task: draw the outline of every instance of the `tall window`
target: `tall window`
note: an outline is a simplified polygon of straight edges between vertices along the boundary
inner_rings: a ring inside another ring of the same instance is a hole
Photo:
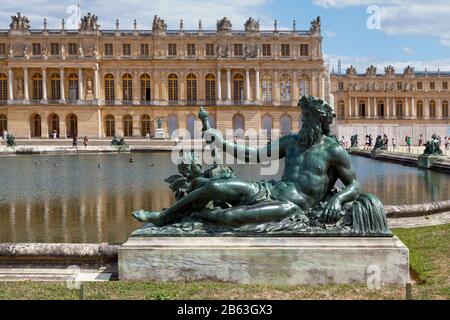
[[[77,75],[73,73],[71,74],[70,74],[68,79],[69,81],[69,100],[74,101],[79,99],[79,88],[78,75]]]
[[[271,44],[263,44],[262,47],[262,53],[264,57],[268,57],[272,56],[271,48]]]
[[[168,95],[169,101],[173,102],[177,102],[178,100],[178,76],[175,74],[170,74],[168,78]]]
[[[435,118],[437,116],[436,109],[436,102],[433,100],[431,100],[429,104],[429,111],[430,117]]]
[[[310,84],[309,77],[305,75],[301,77],[300,84],[300,97],[308,95],[310,95]]]
[[[187,129],[190,135],[190,139],[194,139],[195,137],[195,124],[196,116],[191,114],[192,115],[188,115],[186,119]]]
[[[212,74],[208,74],[205,79],[205,87],[206,93],[205,91],[206,96],[205,96],[207,104],[208,103],[212,103],[216,101],[216,80],[214,75]]]
[[[59,54],[59,44],[57,43],[51,43],[50,46],[50,52],[52,56],[60,55]]]
[[[105,100],[108,102],[113,102],[115,99],[114,76],[111,74],[107,74],[105,77]]]
[[[383,100],[379,100],[377,103],[377,113],[379,117],[385,117],[385,113],[384,102]]]
[[[289,76],[287,75],[283,75],[281,78],[281,88],[280,86],[281,92],[281,98],[282,102],[287,103],[291,102],[291,80]]]
[[[445,117],[449,117],[449,104],[447,100],[444,100],[442,103],[442,116]]]
[[[123,99],[123,101],[129,102],[133,100],[133,91],[132,84],[133,80],[131,75],[129,74],[125,74],[122,78]]]
[[[69,43],[68,48],[69,55],[77,55],[78,47],[77,49],[77,44],[75,43]]]
[[[113,44],[111,43],[106,43],[105,46],[105,51],[104,55],[108,57],[110,57],[114,55],[113,46]]]
[[[179,138],[177,137],[173,137],[175,131],[178,130],[178,116],[174,114],[173,114],[168,117],[168,131],[170,138]]]
[[[177,45],[173,43],[169,43],[168,46],[168,55],[171,56],[176,56],[177,54]]]
[[[78,135],[78,120],[76,115],[74,114],[72,114],[68,116],[67,127],[67,131],[68,137],[77,137]]]
[[[307,44],[300,44],[300,56],[309,56],[309,45]]]
[[[281,56],[284,57],[290,57],[290,45],[288,44],[282,44],[281,47]]]
[[[2,132],[3,134],[3,132],[8,130],[7,122],[7,118],[6,115],[2,114],[0,114],[0,132]]]
[[[442,83],[442,86],[443,90],[448,90],[448,82],[446,81]]]
[[[53,137],[53,134],[56,133],[56,136],[59,137],[60,131],[59,120],[59,116],[56,114],[52,114],[49,118],[49,136]]]
[[[59,74],[58,74],[55,73],[50,76],[51,90],[51,100],[56,101],[61,99],[61,80]]]
[[[115,119],[113,115],[107,115],[106,118],[106,125],[105,127],[106,131],[106,135],[107,137],[111,137],[115,136]]]
[[[424,116],[423,107],[423,103],[420,99],[418,102],[417,100],[417,117],[421,117],[420,118]]]
[[[7,83],[7,78],[5,74],[1,73],[0,76],[0,101],[6,101],[7,99],[8,94]],[[3,132],[3,130],[0,130],[0,132]]]
[[[340,91],[344,91],[344,83],[343,82],[339,82],[338,85],[338,90]]]
[[[417,82],[417,88],[418,90],[422,90],[423,88],[423,83],[421,82]]]
[[[41,55],[41,44],[39,43],[33,43],[32,46],[32,51],[33,55]]]
[[[122,51],[123,56],[131,56],[131,44],[123,44],[123,53]]]
[[[32,79],[33,85],[33,100],[42,100],[43,98],[43,90],[42,83],[43,79],[41,74],[38,73],[34,75]]]
[[[344,119],[345,117],[345,105],[344,101],[340,100],[338,103],[338,111],[337,118],[340,119]]]
[[[189,74],[187,77],[187,100],[191,102],[193,102],[197,101],[197,79],[195,75],[193,74]]]
[[[397,90],[399,91],[403,90],[403,83],[401,82],[397,82]]]
[[[238,114],[233,117],[233,126],[234,136],[235,136],[241,139],[244,138],[245,125],[245,121],[243,116],[240,114]]]
[[[244,81],[244,77],[242,75],[238,74],[233,77],[233,97],[235,102],[242,102],[244,97],[244,93],[243,91],[244,87],[243,85]]]
[[[206,44],[205,47],[206,55],[209,56],[215,56],[214,44],[208,43],[210,44]]]
[[[6,55],[6,44],[4,43],[0,43],[0,55]]]
[[[132,137],[133,135],[133,121],[131,115],[125,115],[123,119],[123,124],[124,136],[127,137]]]
[[[272,102],[272,80],[271,76],[266,74],[262,78],[262,96],[263,102],[269,103]]]
[[[191,43],[187,44],[187,55],[190,56],[195,56],[196,54],[196,47],[194,43]]]
[[[430,90],[435,90],[435,82],[430,82]]]
[[[403,117],[404,113],[403,115],[403,102],[401,100],[397,100],[396,105],[396,113],[397,117]]]
[[[41,127],[41,116],[37,114],[36,114],[32,116],[31,121],[31,136],[34,137],[41,137],[41,132],[42,134]]]
[[[288,115],[286,114],[281,117],[280,122],[281,131],[281,135],[284,136],[291,134],[292,130],[292,118]]]
[[[364,100],[360,100],[358,104],[359,112],[359,116],[361,117],[365,117],[366,115],[366,104]]]
[[[143,56],[148,56],[149,54],[149,45],[145,43],[142,43],[140,46],[140,55]]]
[[[151,77],[147,74],[143,74],[141,77],[141,101],[145,101],[147,102],[151,101]]]
[[[234,44],[234,56],[243,56],[243,45],[241,44]]]
[[[267,114],[263,116],[262,121],[262,128],[265,132],[267,134],[267,139],[270,139],[271,137],[273,126],[273,120],[271,116]],[[263,136],[263,138],[266,138],[266,137]]]
[[[141,119],[141,136],[144,137],[148,134],[152,133],[151,132],[151,121],[150,116],[146,115],[143,115]]]

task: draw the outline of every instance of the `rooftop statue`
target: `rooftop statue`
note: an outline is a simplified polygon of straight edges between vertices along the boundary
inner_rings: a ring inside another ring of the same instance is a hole
[[[90,13],[89,13],[81,19],[79,30],[81,32],[95,32],[99,31],[100,25],[96,22],[98,21],[98,17],[97,16]]]
[[[426,156],[444,156],[444,154],[440,147],[441,147],[441,141],[440,136],[439,138],[437,134],[433,134],[432,136],[432,140],[431,141],[427,141],[426,146],[426,148],[423,155]]]
[[[226,17],[225,17],[222,19],[217,21],[217,31],[232,31],[232,25],[230,20]]]
[[[414,68],[409,65],[404,69],[404,75],[408,75],[410,76],[414,74]]]
[[[10,31],[23,32],[28,32],[30,29],[30,23],[29,19],[25,16],[22,16],[20,12],[19,13],[18,11],[17,16],[11,16],[11,21],[12,21],[10,25]]]
[[[313,35],[320,35],[321,31],[321,22],[320,17],[318,17],[311,22],[310,33]]]
[[[132,236],[150,236],[175,235],[190,236],[225,235],[251,236],[264,235],[284,235],[391,236],[383,206],[379,199],[373,195],[363,193],[355,175],[349,155],[331,132],[331,127],[336,116],[332,108],[322,100],[309,96],[303,96],[298,105],[302,110],[302,127],[299,133],[286,136],[261,148],[253,148],[224,140],[220,133],[210,127],[206,111],[201,110],[198,117],[202,120],[205,140],[215,147],[225,150],[234,150],[234,154],[245,154],[246,162],[256,158],[258,163],[264,161],[265,155],[271,155],[271,160],[285,159],[285,168],[281,181],[248,181],[236,176],[225,167],[215,167],[217,174],[207,175],[198,166],[189,168],[197,172],[189,175],[194,178],[180,187],[185,193],[178,193],[178,200],[172,207],[156,212],[140,211],[132,213],[136,219],[149,225],[133,233]],[[339,179],[344,184],[343,189],[339,190],[334,186]],[[173,184],[175,178],[167,180]],[[180,190],[174,184],[172,189]]]
[[[377,69],[375,66],[372,65],[366,69],[366,74],[369,75],[376,75]]]
[[[164,20],[159,17],[156,14],[154,17],[152,28],[153,32],[165,32],[167,29],[167,25]]]
[[[259,20],[256,20],[250,17],[249,18],[245,24],[245,31],[248,32],[259,32],[260,30],[260,24]]]
[[[349,75],[356,75],[357,73],[356,69],[352,64],[348,69],[347,67],[346,74]]]
[[[395,70],[393,66],[392,65],[388,65],[390,66],[385,67],[385,75],[395,75]]]

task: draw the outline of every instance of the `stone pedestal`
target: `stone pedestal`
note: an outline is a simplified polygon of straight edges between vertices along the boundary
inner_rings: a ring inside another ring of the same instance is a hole
[[[165,282],[188,281],[220,281],[244,284],[281,285],[322,284],[341,284],[356,283],[365,284],[373,278],[379,278],[382,285],[403,285],[409,281],[409,249],[397,238],[229,238],[183,238],[130,238],[119,250],[119,278],[125,281],[148,281]]]
[[[444,156],[437,156],[423,155],[418,158],[418,167],[428,169],[430,169],[435,161],[440,160],[444,160],[448,159]]]
[[[155,134],[154,139],[159,140],[164,140],[166,139],[166,135],[163,129],[161,128],[160,130],[159,128],[155,130]]]

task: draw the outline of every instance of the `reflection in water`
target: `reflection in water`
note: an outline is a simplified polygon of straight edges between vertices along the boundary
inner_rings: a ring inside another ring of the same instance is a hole
[[[171,162],[169,154],[154,154],[134,154],[135,163],[129,164],[127,155],[42,156],[5,157],[0,159],[0,242],[43,242],[54,243],[65,242],[98,243],[102,242],[123,243],[131,232],[142,225],[131,219],[131,211],[142,209],[156,210],[169,207],[175,199],[162,179],[171,176],[177,169]],[[448,182],[448,175],[359,157],[353,157],[353,163],[359,179],[365,191],[378,195],[385,204],[411,204],[450,199],[450,190]],[[260,180],[260,166],[255,165],[233,166],[238,176],[251,180]],[[276,176],[266,177],[267,180],[280,179],[281,173]],[[35,163],[34,159],[39,159],[39,166]]]

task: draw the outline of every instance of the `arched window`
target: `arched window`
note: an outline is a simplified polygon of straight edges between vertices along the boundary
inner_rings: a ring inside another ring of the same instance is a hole
[[[272,102],[272,79],[270,75],[267,74],[262,77],[262,85],[261,83],[262,91],[262,96],[263,102],[270,103]]]
[[[303,75],[300,80],[300,97],[307,95],[310,95],[310,80],[308,76],[307,75]]]
[[[233,78],[233,97],[235,102],[242,102],[244,98],[244,85],[243,87],[244,77],[240,74],[236,74]]]
[[[286,114],[281,117],[280,122],[281,131],[281,135],[284,136],[288,135],[292,133],[292,118],[288,115]]]
[[[0,101],[6,101],[8,98],[7,78],[5,74],[1,73],[0,76]],[[2,131],[4,130],[0,131],[0,132],[4,132]]]
[[[115,91],[114,76],[111,74],[107,74],[105,77],[105,101],[111,103],[115,101]]]
[[[106,127],[105,125],[106,132],[106,136],[109,137],[114,137],[115,135],[115,119],[113,115],[107,115],[106,118]]]
[[[147,102],[151,101],[151,77],[147,74],[143,74],[141,77],[141,101],[143,101]]]
[[[344,101],[340,100],[339,102],[338,100],[338,113],[337,115],[338,119],[344,119],[345,117],[345,105]]]
[[[379,117],[385,117],[385,113],[384,102],[383,100],[378,100],[377,105],[377,113]]]
[[[124,137],[132,137],[133,135],[133,123],[132,116],[130,115],[125,115],[123,119],[123,125]]]
[[[60,75],[56,73],[53,73],[50,77],[51,93],[51,97],[50,99],[54,101],[57,101],[61,99],[61,82]]]
[[[190,139],[194,139],[195,137],[195,122],[196,118],[195,115],[188,115],[186,119],[187,129],[190,135]]]
[[[41,132],[42,134],[41,127],[41,116],[37,114],[36,114],[32,116],[31,121],[31,136],[34,137],[41,137]]]
[[[3,132],[8,130],[7,122],[7,118],[6,115],[2,114],[0,114],[0,133],[3,134]]]
[[[53,114],[49,116],[49,136],[52,137],[54,136],[54,133],[56,133],[56,137],[59,137],[60,133],[60,130],[59,117],[57,114]]]
[[[437,116],[436,107],[436,102],[433,100],[431,100],[429,104],[429,113],[431,118],[435,118]]]
[[[43,99],[43,90],[42,75],[39,73],[38,73],[34,75],[32,79],[33,89],[33,100],[34,100],[38,101]]]
[[[215,103],[216,99],[216,79],[214,75],[212,74],[208,74],[205,78],[205,90],[206,90],[205,94],[206,102],[210,104],[213,103]]]
[[[178,100],[178,76],[175,74],[170,74],[168,78],[168,95],[169,101],[173,102],[177,102]]]
[[[141,136],[144,137],[148,134],[151,134],[151,120],[150,116],[146,115],[143,115],[141,119]]]
[[[241,139],[244,138],[245,125],[245,121],[243,116],[240,114],[238,114],[233,117],[233,126],[234,136],[235,136]]]
[[[168,117],[168,132],[171,139],[176,130],[178,130],[179,127],[178,122],[178,116],[174,114],[173,114]],[[174,138],[179,138],[177,137],[173,137]]]
[[[123,97],[123,101],[127,102],[131,102],[133,99],[133,86],[132,84],[133,80],[131,75],[127,73],[123,75],[122,80]]]
[[[78,120],[76,115],[74,114],[72,114],[67,117],[67,133],[68,137],[78,137]]]
[[[69,85],[69,100],[71,101],[75,101],[79,99],[79,88],[78,75],[74,73],[73,73],[68,76]]]
[[[281,84],[280,82],[281,88],[280,86],[281,92],[281,100],[283,103],[287,103],[291,102],[291,80],[289,76],[287,75],[283,75],[281,78]]]
[[[397,100],[396,105],[396,113],[397,117],[402,117],[404,116],[403,109],[403,102],[401,100]]]
[[[190,102],[195,103],[197,100],[197,77],[193,74],[189,74],[187,77],[187,101]]]
[[[262,128],[265,132],[267,134],[267,139],[270,139],[272,134],[273,124],[273,120],[271,116],[267,114],[263,116],[262,121]],[[266,137],[263,136],[263,138],[266,138]]]
[[[360,100],[358,103],[358,108],[360,118],[361,117],[365,117],[366,115],[366,104],[364,100]]]
[[[417,100],[417,117],[421,117],[420,118],[424,116],[423,107],[423,103],[420,99],[418,102]]]
[[[449,104],[447,100],[444,100],[442,103],[442,116],[445,117],[449,117]]]

